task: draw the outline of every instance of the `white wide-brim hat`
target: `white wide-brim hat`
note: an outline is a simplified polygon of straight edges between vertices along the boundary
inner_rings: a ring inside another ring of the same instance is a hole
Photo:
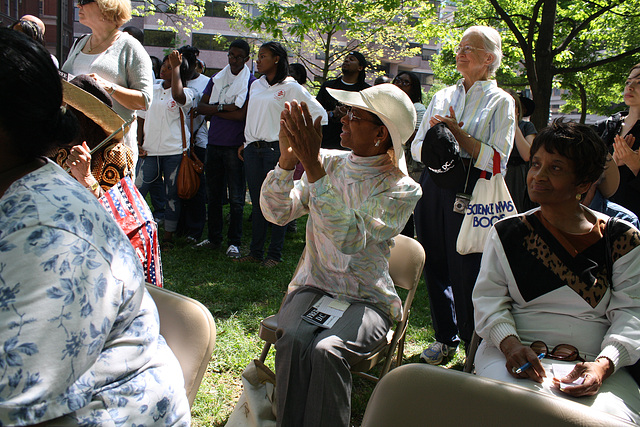
[[[352,92],[327,88],[330,95],[343,104],[368,111],[379,117],[390,133],[398,167],[406,176],[407,170],[404,154],[403,145],[412,135],[415,130],[417,118],[415,108],[406,93],[393,84],[381,84],[356,92]]]

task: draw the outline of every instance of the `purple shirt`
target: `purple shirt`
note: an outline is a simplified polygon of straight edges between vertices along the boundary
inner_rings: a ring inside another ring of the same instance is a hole
[[[243,145],[245,140],[244,133],[245,121],[238,121],[221,118],[217,116],[212,116],[210,122],[208,136],[208,145],[236,147]],[[211,96],[213,84],[213,80],[210,80],[205,89],[203,95]],[[249,88],[252,82],[256,80],[255,76],[251,73],[247,87]]]

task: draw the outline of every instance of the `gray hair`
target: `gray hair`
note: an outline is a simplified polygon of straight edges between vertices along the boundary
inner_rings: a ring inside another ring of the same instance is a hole
[[[482,37],[485,50],[494,56],[494,60],[488,67],[489,76],[493,76],[500,66],[502,57],[501,42],[501,38],[497,30],[493,28],[485,26],[471,26],[464,31],[463,37],[470,34],[477,34]]]

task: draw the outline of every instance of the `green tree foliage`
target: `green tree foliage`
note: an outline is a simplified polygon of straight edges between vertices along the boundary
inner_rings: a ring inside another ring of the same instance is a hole
[[[132,9],[132,14],[136,16],[156,16],[159,30],[168,30],[185,35],[189,35],[192,30],[197,30],[201,29],[203,25],[199,18],[203,17],[205,12],[205,0],[190,0],[187,2],[183,0],[145,0],[144,3],[136,5]]]
[[[570,89],[569,93],[563,94],[563,99],[567,102],[562,108],[563,113],[575,110],[581,111],[582,115],[581,122],[584,122],[587,113],[607,116],[625,109],[622,98],[624,83],[632,66],[640,62],[640,58],[635,55],[607,65],[593,68],[589,70],[564,75],[559,83],[559,87]]]
[[[253,33],[263,40],[276,40],[282,42],[297,59],[306,66],[312,76],[318,76],[326,80],[349,52],[357,50],[364,54],[373,65],[377,65],[381,56],[400,61],[405,57],[420,54],[420,47],[410,47],[410,41],[421,44],[435,35],[434,28],[424,24],[434,22],[436,8],[433,3],[415,0],[269,0],[251,4],[259,13],[251,13],[244,3],[229,3],[227,10],[235,19],[234,27],[247,35]],[[310,53],[323,60],[319,66],[303,55]]]
[[[640,11],[636,0],[592,0],[584,1],[562,0],[455,0],[451,3],[457,7],[453,22],[440,22],[444,34],[445,48],[433,66],[436,76],[451,76],[443,71],[453,60],[451,47],[459,41],[461,32],[470,25],[487,25],[498,29],[502,34],[504,59],[502,68],[496,76],[500,85],[516,87],[530,86],[537,107],[531,119],[538,129],[547,125],[551,95],[554,86],[573,90],[567,100],[571,103],[568,108],[580,107],[584,112],[602,113],[614,103],[621,101],[621,85],[627,77],[626,72],[630,63],[640,62],[637,54],[640,50]]]

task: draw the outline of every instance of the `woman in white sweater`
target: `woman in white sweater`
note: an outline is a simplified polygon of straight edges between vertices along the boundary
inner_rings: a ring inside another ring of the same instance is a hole
[[[640,422],[640,390],[625,367],[634,364],[640,355],[640,233],[624,220],[612,221],[605,215],[592,211],[581,204],[582,197],[603,172],[607,152],[603,141],[587,126],[559,121],[541,131],[531,146],[531,166],[526,180],[531,200],[540,204],[539,209],[498,222],[490,233],[483,255],[481,268],[473,293],[476,332],[484,339],[478,350],[475,360],[477,374],[568,397],[586,405],[621,417],[635,423]],[[540,353],[546,354],[540,361]]]
[[[94,78],[102,88],[106,90],[114,100],[113,109],[126,121],[135,116],[135,110],[146,110],[151,102],[153,72],[150,58],[142,45],[135,38],[117,29],[131,19],[131,5],[129,0],[79,0],[77,4],[80,23],[89,27],[93,33],[82,37],[73,45],[68,57],[61,69],[73,75],[87,74]],[[137,126],[135,120],[124,138],[125,144],[132,150],[134,166],[138,157],[138,147],[136,142]]]

